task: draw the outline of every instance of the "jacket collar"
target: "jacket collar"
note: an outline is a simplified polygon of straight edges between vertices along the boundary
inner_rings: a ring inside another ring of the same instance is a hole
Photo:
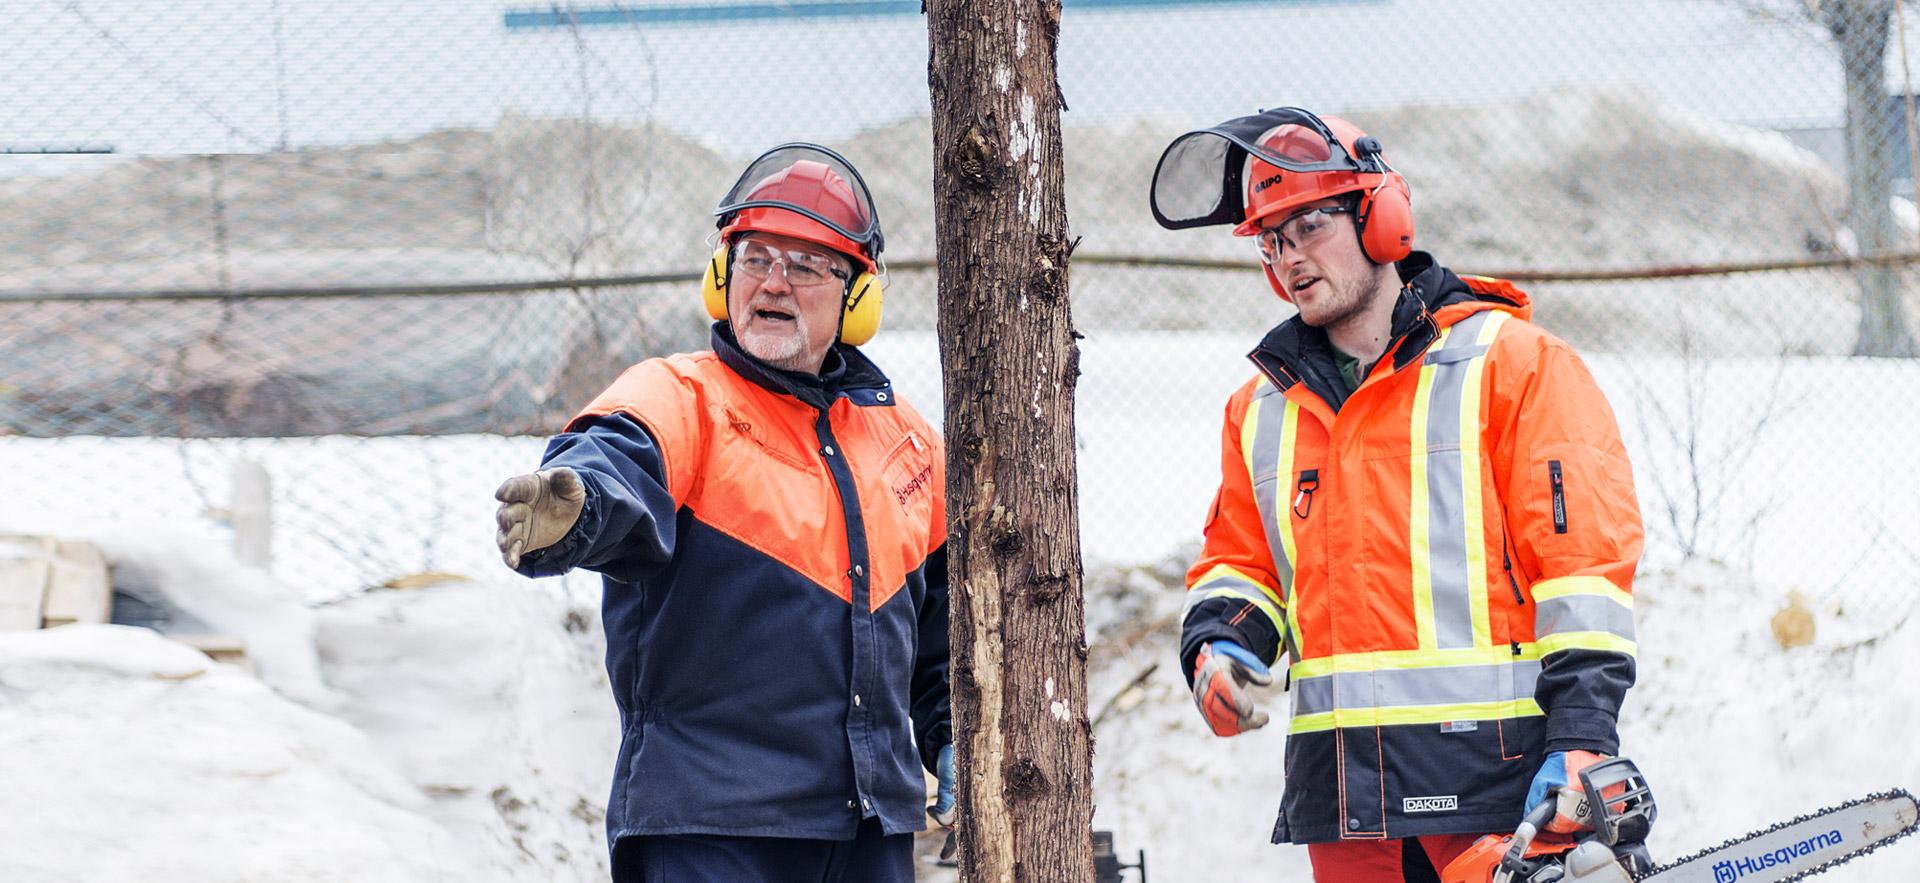
[[[743,378],[771,392],[792,397],[818,410],[826,410],[836,399],[845,396],[856,405],[893,405],[890,381],[876,365],[855,347],[836,342],[826,355],[820,375],[789,371],[770,366],[749,354],[738,344],[729,322],[723,320],[713,323],[710,337],[711,347],[724,365]]]
[[[1417,359],[1437,337],[1439,328],[1433,314],[1446,306],[1480,298],[1455,273],[1437,264],[1429,253],[1415,251],[1395,265],[1402,284],[1392,315],[1391,339],[1386,351],[1393,357],[1393,370],[1398,371]],[[1345,402],[1332,347],[1323,329],[1309,326],[1296,315],[1272,329],[1248,357],[1281,392],[1301,382],[1337,412]]]

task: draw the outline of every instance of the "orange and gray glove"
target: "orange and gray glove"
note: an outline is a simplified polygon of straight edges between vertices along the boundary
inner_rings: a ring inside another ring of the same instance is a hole
[[[1231,641],[1216,640],[1202,646],[1196,658],[1192,682],[1193,695],[1200,711],[1216,735],[1227,737],[1262,727],[1269,721],[1269,715],[1255,708],[1248,684],[1266,686],[1272,682],[1271,671],[1252,652]]]
[[[573,527],[584,507],[585,488],[578,474],[570,468],[560,467],[507,479],[494,494],[501,504],[497,512],[498,531],[495,540],[508,567],[517,569],[524,553],[546,548],[561,540]]]
[[[1581,771],[1608,758],[1607,755],[1581,750],[1550,752],[1531,782],[1523,814],[1530,814],[1543,803],[1554,802],[1553,816],[1539,829],[1549,832],[1565,834],[1592,830],[1595,823],[1579,776]],[[1603,797],[1609,789],[1603,789]]]

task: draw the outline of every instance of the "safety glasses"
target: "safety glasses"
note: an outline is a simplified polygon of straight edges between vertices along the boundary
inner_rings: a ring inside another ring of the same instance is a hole
[[[1263,262],[1271,266],[1280,263],[1284,248],[1301,249],[1325,240],[1334,227],[1333,216],[1352,213],[1352,207],[1345,205],[1326,205],[1312,208],[1293,214],[1277,225],[1260,230],[1255,236]]]
[[[850,276],[848,271],[841,266],[842,259],[822,251],[800,248],[778,248],[750,237],[741,237],[733,248],[732,271],[741,277],[758,281],[767,279],[777,266],[783,267],[787,283],[795,288],[821,286],[829,284],[843,285]]]

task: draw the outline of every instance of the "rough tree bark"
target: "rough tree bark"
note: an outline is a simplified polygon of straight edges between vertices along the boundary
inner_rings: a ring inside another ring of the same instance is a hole
[[[974,881],[1091,881],[1091,736],[1086,697],[1086,650],[1078,533],[1073,411],[1078,359],[1067,294],[1069,258],[1056,63],[1060,0],[928,0],[941,353],[945,375],[953,686],[962,878]]]

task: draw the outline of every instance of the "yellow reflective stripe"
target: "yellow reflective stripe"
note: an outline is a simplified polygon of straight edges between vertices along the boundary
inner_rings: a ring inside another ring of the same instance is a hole
[[[1247,584],[1256,588],[1261,595],[1277,608],[1286,606],[1284,600],[1260,580],[1230,565],[1224,564],[1216,564],[1199,579],[1194,582],[1191,590],[1199,590],[1207,588],[1214,581],[1225,580]]]
[[[1257,483],[1259,476],[1254,474],[1252,455],[1255,443],[1258,420],[1258,413],[1262,405],[1262,399],[1256,386],[1256,392],[1249,402],[1247,410],[1242,419],[1240,444],[1244,466],[1248,472],[1250,483]],[[1262,380],[1263,385],[1267,382]]]
[[[1279,637],[1283,649],[1287,648],[1289,640],[1283,602],[1264,583],[1229,565],[1219,564],[1212,568],[1189,589],[1182,616],[1198,604],[1211,598],[1224,597],[1245,601],[1253,605],[1265,615]]]
[[[1409,547],[1413,604],[1418,646],[1425,651],[1437,648],[1430,562],[1429,511],[1431,506],[1426,457],[1428,414],[1437,368],[1423,361],[1413,402],[1410,429]],[[1430,349],[1442,349],[1453,329],[1450,325],[1442,330]]]
[[[1297,581],[1297,549],[1291,521],[1292,501],[1290,494],[1297,493],[1296,482],[1291,478],[1296,472],[1296,453],[1298,430],[1302,416],[1300,406],[1290,398],[1283,398],[1285,405],[1277,466],[1278,475],[1288,477],[1284,482],[1277,478],[1276,495],[1284,498],[1274,514],[1278,534],[1284,550],[1283,554],[1289,563],[1289,584],[1281,586],[1283,597],[1292,599]],[[1288,619],[1286,632],[1294,642],[1291,652],[1298,653],[1299,629],[1297,605],[1289,605],[1285,611]]]
[[[1541,656],[1569,649],[1580,649],[1618,653],[1630,656],[1637,656],[1637,645],[1635,641],[1609,632],[1585,631],[1581,632],[1564,632],[1539,637],[1535,643]]]
[[[1535,700],[1530,698],[1515,701],[1406,707],[1338,709],[1332,712],[1297,716],[1290,720],[1289,733],[1319,732],[1338,728],[1422,724],[1437,724],[1452,721],[1483,720],[1500,720],[1543,715],[1543,711]]]
[[[1491,665],[1540,658],[1533,645],[1522,643],[1517,655],[1509,645],[1429,650],[1386,651],[1340,654],[1297,661],[1290,669],[1295,681],[1341,672],[1359,672],[1385,670],[1477,665]]]
[[[1481,391],[1486,358],[1484,354],[1472,359],[1467,369],[1460,410],[1460,429],[1463,490],[1463,506],[1469,601],[1474,645],[1481,646],[1492,644],[1488,594],[1481,470]],[[1489,347],[1508,317],[1506,311],[1492,310],[1474,342],[1481,347]]]
[[[1244,602],[1259,610],[1274,629],[1281,646],[1275,653],[1287,652],[1288,640],[1282,616],[1264,596],[1257,594],[1252,594],[1237,588],[1226,586],[1220,586],[1212,589],[1195,589],[1189,593],[1187,609],[1190,610],[1199,603],[1215,598],[1224,598]]]
[[[1604,577],[1583,575],[1547,579],[1532,585],[1530,593],[1537,602],[1571,595],[1590,595],[1608,598],[1631,609],[1633,605],[1632,596]]]
[[[1481,346],[1490,346],[1501,328],[1510,316],[1506,311],[1496,309],[1487,311],[1488,317],[1476,339],[1476,343]]]

